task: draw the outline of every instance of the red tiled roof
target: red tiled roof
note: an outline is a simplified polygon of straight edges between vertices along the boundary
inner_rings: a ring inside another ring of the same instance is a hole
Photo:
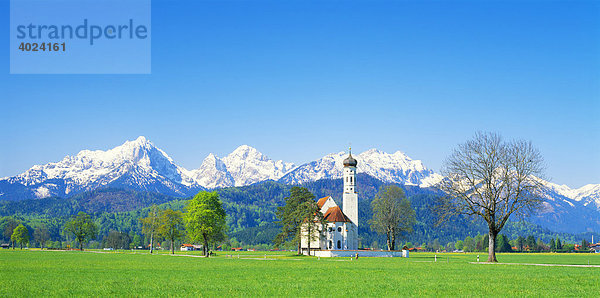
[[[324,197],[320,199],[319,199],[317,203],[319,208],[322,208],[325,203],[330,196],[326,196],[328,197]]]
[[[351,222],[351,221],[342,211],[339,207],[340,206],[336,206],[334,207],[330,207],[327,211],[324,216],[324,219],[330,222]]]

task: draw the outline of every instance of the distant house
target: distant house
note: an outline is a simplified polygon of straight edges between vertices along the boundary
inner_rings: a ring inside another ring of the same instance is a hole
[[[242,247],[239,247],[235,248],[231,248],[232,251],[241,251],[244,249]]]
[[[193,245],[189,244],[182,244],[180,248],[181,251],[192,251],[194,250]]]
[[[4,243],[2,244],[0,244],[0,247],[3,249],[8,249],[10,248],[10,244]]]
[[[596,243],[598,244],[591,244],[590,246],[590,250],[596,253],[600,253],[600,243]]]
[[[181,251],[195,251],[202,250],[202,245],[183,244],[182,244],[180,248]]]

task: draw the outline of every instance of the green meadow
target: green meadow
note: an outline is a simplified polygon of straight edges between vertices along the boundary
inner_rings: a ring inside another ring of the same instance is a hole
[[[290,252],[220,252],[216,257],[203,258],[191,253],[179,253],[174,256],[161,252],[157,254],[122,252],[11,250],[1,250],[0,255],[0,296],[223,296],[381,296],[385,295],[420,296],[551,296],[596,296],[600,291],[600,267],[574,267],[503,264],[474,264],[478,254],[437,254],[437,261],[434,253],[413,253],[410,258],[360,258],[354,261],[347,258],[321,258],[297,256]],[[600,265],[600,254],[498,254],[500,263],[526,263]],[[482,261],[486,259],[484,254],[479,254]]]

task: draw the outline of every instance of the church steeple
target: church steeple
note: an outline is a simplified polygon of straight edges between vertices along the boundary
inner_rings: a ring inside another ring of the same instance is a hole
[[[356,167],[357,165],[357,160],[352,157],[351,151],[351,147],[349,147],[349,156],[345,159],[344,159],[343,163],[344,167]]]
[[[343,194],[343,212],[352,222],[357,230],[353,233],[357,233],[358,223],[358,195],[356,190],[357,160],[352,155],[350,146],[348,157],[343,162],[344,167],[343,172],[343,181],[344,185]],[[352,237],[352,241],[349,244],[349,249],[357,249],[358,245],[357,234]]]

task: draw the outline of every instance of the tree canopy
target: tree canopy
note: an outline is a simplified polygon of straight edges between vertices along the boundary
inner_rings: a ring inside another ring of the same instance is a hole
[[[181,211],[175,211],[170,209],[166,209],[161,212],[160,219],[160,224],[158,230],[159,234],[165,238],[170,241],[170,249],[173,255],[174,254],[175,244],[175,240],[179,239],[184,235],[183,228],[183,216]]]
[[[395,250],[396,246],[396,238],[411,232],[416,221],[415,216],[415,212],[405,194],[401,188],[395,185],[390,185],[386,186],[382,186],[372,202],[371,205],[373,212],[373,217],[370,222],[372,230],[386,235],[388,250]]]
[[[142,224],[142,233],[148,237],[149,237],[150,243],[149,245],[150,249],[149,248],[150,253],[153,253],[154,245],[154,238],[160,226],[160,221],[158,209],[157,205],[151,206],[147,217],[139,219]]]
[[[315,196],[307,189],[303,187],[292,187],[290,190],[290,196],[285,198],[285,205],[278,207],[276,212],[278,220],[277,222],[281,227],[281,232],[275,237],[274,242],[278,248],[287,243],[291,243],[296,246],[299,254],[301,254],[301,225],[305,218],[306,209],[309,203],[307,202],[315,202]]]
[[[22,224],[20,224],[13,230],[13,234],[11,236],[11,240],[19,245],[22,250],[23,246],[28,244],[30,238],[28,229]]]
[[[84,242],[94,238],[97,234],[98,228],[89,215],[84,212],[79,212],[78,214],[65,224],[64,228],[66,232],[73,234],[78,242],[80,250],[83,250],[83,244]]]
[[[214,192],[198,192],[189,203],[186,208],[186,213],[184,214],[185,224],[188,239],[194,242],[202,242],[204,255],[209,257],[209,252],[208,248],[210,242],[217,242],[225,239],[226,231],[226,214],[222,206],[218,193]]]
[[[458,146],[443,164],[442,173],[447,178],[443,180],[440,187],[447,195],[442,197],[442,202],[439,209],[443,220],[455,214],[463,214],[482,217],[487,223],[489,232],[488,257],[488,262],[497,262],[494,248],[497,235],[512,216],[524,215],[536,210],[542,203],[541,191],[542,185],[539,178],[543,175],[544,168],[542,155],[530,142],[521,140],[504,141],[500,135],[493,133],[477,133],[474,138]]]

